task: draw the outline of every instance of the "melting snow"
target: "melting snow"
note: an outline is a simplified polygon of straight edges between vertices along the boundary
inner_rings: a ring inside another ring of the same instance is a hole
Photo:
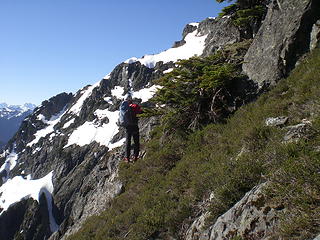
[[[71,112],[77,115],[79,115],[82,108],[84,102],[92,93],[93,89],[100,85],[100,81],[95,84],[89,87],[88,88],[88,89],[81,92],[82,94],[82,95],[74,105],[70,108],[69,112]]]
[[[146,55],[143,57],[139,59],[134,57],[129,59],[124,62],[127,63],[133,63],[138,61],[142,64],[150,68],[154,68],[157,62],[163,61],[165,63],[172,61],[175,62],[180,59],[187,59],[196,55],[200,55],[202,54],[205,47],[205,41],[207,37],[207,35],[201,36],[197,36],[197,30],[196,30],[191,33],[188,34],[185,38],[186,43],[183,45],[179,47],[175,48],[171,48],[165,51],[155,55]],[[194,24],[199,24],[197,23],[191,23]]]
[[[82,146],[89,144],[95,141],[100,144],[107,146],[115,134],[119,131],[116,123],[118,119],[119,111],[112,112],[107,110],[96,110],[95,114],[99,120],[100,120],[106,117],[109,119],[109,123],[103,123],[102,125],[96,122],[86,122],[75,130],[70,136],[67,144],[65,148],[74,144]]]
[[[4,212],[11,206],[16,203],[24,199],[32,198],[39,202],[40,197],[42,193],[44,193],[47,201],[48,207],[49,216],[50,224],[50,228],[52,232],[56,232],[59,227],[55,220],[53,216],[52,209],[52,194],[54,189],[53,187],[52,180],[53,172],[51,172],[41,179],[33,180],[30,179],[30,175],[27,180],[20,176],[17,176],[12,179],[10,179],[4,184],[0,188],[0,208],[2,208],[0,215]]]
[[[65,113],[65,109],[64,108],[61,112],[56,115],[52,116],[50,120],[45,123],[49,125],[46,127],[40,130],[39,130],[34,134],[35,138],[34,140],[27,144],[27,146],[31,147],[33,145],[37,143],[43,137],[54,132],[54,126],[59,122],[61,118]]]
[[[189,23],[188,25],[194,26],[198,27],[199,25],[199,23]]]
[[[111,77],[111,73],[110,73],[106,75],[103,79],[107,80],[108,79]]]
[[[174,69],[175,68],[170,68],[164,71],[163,72],[164,74],[172,72]]]
[[[34,154],[40,151],[41,149],[41,147],[38,147],[31,153]]]
[[[72,119],[66,123],[64,124],[63,129],[65,129],[69,127],[70,125],[74,123],[75,119],[74,118]]]
[[[116,86],[115,88],[111,90],[112,97],[113,96],[114,96],[118,98],[118,99],[122,99],[123,98],[124,88],[120,86]]]
[[[38,120],[42,121],[42,122],[47,124],[48,122],[45,118],[45,116],[41,114],[40,113],[37,117]]]
[[[138,98],[142,99],[142,102],[146,102],[147,101],[151,98],[152,98],[156,91],[160,88],[161,88],[161,86],[155,85],[154,85],[149,88],[144,88],[136,92],[133,92],[132,97],[134,98]]]
[[[3,182],[6,182],[8,179],[10,171],[16,166],[18,158],[18,154],[13,151],[6,157],[6,159],[5,163],[1,166],[0,171],[1,173],[4,169],[5,170],[7,174],[6,177],[2,177]]]
[[[120,140],[119,141],[108,145],[109,151],[115,148],[122,146],[125,142],[125,138],[124,138]]]
[[[112,98],[110,97],[105,97],[104,100],[110,104],[112,104]]]

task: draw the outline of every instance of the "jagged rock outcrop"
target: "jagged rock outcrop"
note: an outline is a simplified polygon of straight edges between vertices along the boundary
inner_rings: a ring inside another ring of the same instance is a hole
[[[243,239],[254,239],[265,240],[270,238],[274,232],[278,218],[278,214],[282,211],[283,207],[281,206],[275,206],[268,204],[267,199],[263,191],[265,184],[259,186],[254,188],[249,192],[227,212],[218,218],[216,222],[211,225],[207,222],[210,216],[209,212],[204,213],[194,221],[186,233],[184,237],[185,240],[219,240],[232,239],[237,236]],[[209,229],[204,227],[210,225]]]
[[[311,35],[310,50],[312,50],[316,48],[319,48],[320,46],[320,20],[318,20],[313,26],[312,30]]]
[[[30,142],[34,138],[34,134],[40,129],[44,128],[46,124],[43,120],[48,121],[53,117],[63,110],[71,100],[73,95],[70,92],[69,94],[65,93],[61,93],[45,101],[38,107],[34,109],[34,113],[25,119],[21,124],[20,128],[15,136],[9,141],[8,145],[11,146],[15,145],[18,152],[22,151],[25,147],[26,143]]]
[[[312,126],[311,122],[306,121],[295,125],[286,127],[285,130],[287,131],[283,139],[285,143],[292,142],[296,142],[302,139],[308,139],[315,134],[315,130],[312,127]]]
[[[269,4],[267,14],[263,23],[245,57],[243,67],[244,72],[251,79],[258,83],[260,87],[274,85],[280,79],[286,76],[292,70],[299,59],[302,55],[309,51],[310,41],[310,35],[313,25],[319,20],[320,4],[318,0],[296,0],[292,1],[280,0],[274,0]]]
[[[289,118],[285,116],[281,116],[279,117],[271,117],[266,119],[265,122],[266,126],[283,126],[287,123]]]
[[[51,234],[50,225],[47,208],[47,203],[45,199],[44,195],[41,195],[39,203],[31,199],[24,200],[16,204],[7,211],[0,216],[0,233],[1,239],[19,239],[38,240],[47,239]]]
[[[238,42],[241,40],[241,33],[239,29],[233,24],[231,18],[227,16],[220,18],[208,18],[200,23],[199,28],[201,29],[200,34],[208,34],[208,37],[206,39],[206,48],[204,49],[203,56],[208,56],[212,54],[216,51],[224,46]]]

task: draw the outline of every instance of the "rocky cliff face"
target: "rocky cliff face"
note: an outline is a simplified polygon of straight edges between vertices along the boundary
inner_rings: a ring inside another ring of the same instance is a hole
[[[320,36],[314,37],[318,34],[311,35],[313,26],[317,32],[316,23],[319,19],[320,5],[319,1],[313,0],[297,0],[291,1],[273,0],[269,5],[266,17],[245,57],[243,67],[244,72],[261,87],[273,85],[280,79],[286,76],[295,66],[301,56],[310,50],[310,44],[317,45]]]
[[[152,82],[173,69],[175,61],[195,55],[207,56],[226,45],[242,41],[241,32],[233,24],[229,17],[215,19],[208,18],[199,24],[188,24],[183,32],[183,39],[175,44],[173,48],[156,55],[147,55],[139,59],[131,58],[115,67],[113,71],[95,85],[85,87],[74,94],[62,93],[42,103],[31,116],[24,120],[21,127],[0,156],[0,184],[0,208],[0,236],[4,236],[8,239],[66,239],[68,235],[76,232],[87,218],[104,210],[112,199],[123,191],[123,187],[117,176],[119,163],[123,156],[124,131],[116,126],[119,106],[123,97],[129,93],[143,106],[150,106],[149,100],[158,86]],[[310,35],[313,27],[320,15],[315,13],[319,4],[311,0],[289,2],[272,1],[268,9],[268,14],[246,56],[244,70],[250,78],[260,85],[276,82],[283,74],[288,72],[310,44]],[[153,127],[157,122],[156,118],[140,120],[141,137],[147,140]],[[229,226],[234,227],[241,217],[235,218],[234,214],[240,215],[245,211],[239,210],[221,218],[221,224],[229,229],[223,222],[235,222]],[[186,239],[201,239],[195,237],[202,220],[198,218],[186,235]],[[17,193],[13,191],[16,182],[23,184],[32,192]],[[241,206],[245,207],[248,201],[253,201],[249,194]],[[13,221],[14,216],[19,216],[9,228],[5,227],[8,222]],[[208,237],[213,234],[215,227],[210,227],[210,231],[204,234]],[[317,46],[317,31],[315,26],[314,41]],[[269,70],[264,69],[268,65]]]
[[[274,206],[267,203],[265,195],[263,193],[263,187],[266,185],[262,185],[256,187],[249,192],[232,208],[227,212],[221,216],[207,229],[208,224],[210,213],[206,212],[195,220],[185,234],[184,239],[189,240],[215,240],[230,239],[238,237],[245,239],[261,239],[259,240],[270,239],[275,230],[275,227],[278,220],[277,215],[283,210],[283,206]]]

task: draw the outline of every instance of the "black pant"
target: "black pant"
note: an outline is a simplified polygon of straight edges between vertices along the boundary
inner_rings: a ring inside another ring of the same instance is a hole
[[[137,157],[139,156],[140,147],[139,140],[139,129],[137,125],[133,126],[130,126],[126,127],[126,157],[129,158],[130,158],[131,148],[131,137],[133,137],[134,143],[134,156]]]

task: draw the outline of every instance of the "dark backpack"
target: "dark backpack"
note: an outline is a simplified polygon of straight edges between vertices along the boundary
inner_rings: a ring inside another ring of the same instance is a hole
[[[134,125],[134,121],[132,108],[130,106],[128,102],[129,101],[125,101],[121,103],[120,107],[119,120],[118,119],[119,126],[128,127],[126,126]]]

